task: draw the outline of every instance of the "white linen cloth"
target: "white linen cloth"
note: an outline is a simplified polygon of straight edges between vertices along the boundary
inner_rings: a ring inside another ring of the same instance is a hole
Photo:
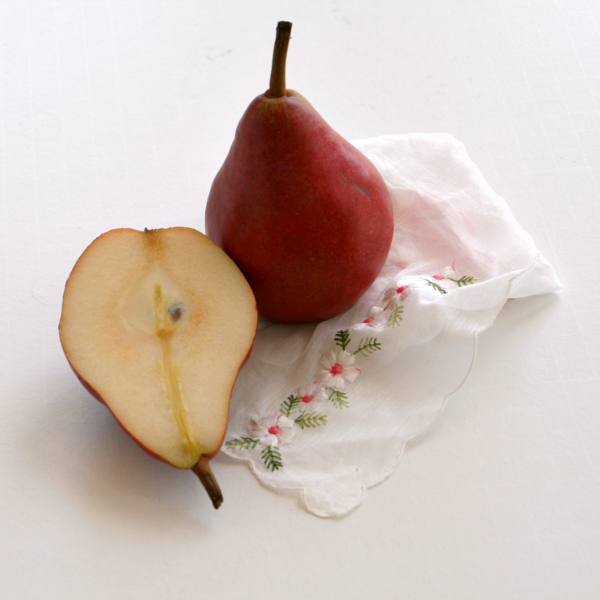
[[[261,321],[251,356],[236,381],[223,452],[246,461],[260,482],[273,490],[296,489],[310,512],[323,517],[344,515],[361,504],[367,489],[382,482],[394,472],[407,441],[423,432],[442,411],[447,397],[465,383],[474,362],[477,335],[491,326],[507,299],[552,292],[562,287],[552,267],[537,250],[531,237],[519,226],[504,200],[492,191],[460,142],[446,134],[387,135],[354,143],[375,164],[389,188],[394,206],[395,234],[388,260],[377,280],[362,298],[345,313],[316,325],[282,325]]]

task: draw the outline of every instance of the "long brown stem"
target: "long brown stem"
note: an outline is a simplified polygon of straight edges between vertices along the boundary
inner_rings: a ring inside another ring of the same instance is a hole
[[[215,509],[219,508],[223,501],[223,496],[220,487],[213,474],[209,464],[209,459],[203,454],[196,465],[191,470],[197,475],[208,494],[212,502]]]
[[[277,26],[276,38],[273,55],[273,58],[269,90],[267,91],[267,95],[271,97],[281,97],[286,95],[286,57],[291,33],[292,23],[285,21],[280,21]]]

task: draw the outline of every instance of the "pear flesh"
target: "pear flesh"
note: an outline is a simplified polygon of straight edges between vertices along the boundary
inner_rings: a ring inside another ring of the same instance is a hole
[[[285,59],[290,23],[281,22],[278,27],[270,89],[253,100],[238,125],[232,146],[212,185],[206,207],[206,229],[208,236],[231,256],[247,278],[256,296],[259,313],[270,320],[285,323],[305,323],[330,318],[350,307],[371,285],[381,270],[389,253],[393,232],[393,209],[388,189],[377,169],[361,152],[331,128],[302,95],[286,88],[280,78],[285,77]]]
[[[88,390],[105,403],[121,425],[148,453],[178,468],[195,470],[218,506],[220,492],[207,462],[220,448],[226,428],[231,394],[238,372],[248,356],[255,336],[257,321],[256,303],[248,283],[231,259],[204,235],[190,228],[171,228],[143,232],[130,229],[113,230],[102,235],[89,246],[77,262],[66,284],[59,330],[62,345],[69,362]]]

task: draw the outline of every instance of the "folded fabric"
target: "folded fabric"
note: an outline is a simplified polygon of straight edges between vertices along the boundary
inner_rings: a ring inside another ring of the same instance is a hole
[[[507,299],[557,291],[561,286],[552,267],[537,250],[531,237],[519,226],[504,200],[494,193],[459,141],[446,134],[387,135],[354,143],[375,164],[388,185],[394,206],[395,235],[386,265],[370,289],[345,313],[316,325],[282,325],[261,321],[252,354],[236,381],[223,452],[246,461],[260,482],[273,490],[297,490],[309,511],[321,517],[344,515],[361,504],[367,489],[384,481],[396,468],[407,440],[422,434],[442,411],[447,397],[464,384],[474,363],[477,335],[492,325]]]

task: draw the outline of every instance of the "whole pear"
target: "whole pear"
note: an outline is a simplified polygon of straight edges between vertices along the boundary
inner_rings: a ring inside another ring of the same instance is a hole
[[[240,121],[230,150],[212,185],[206,207],[206,234],[231,257],[245,275],[255,294],[260,315],[272,321],[283,323],[307,323],[331,318],[352,306],[374,281],[387,258],[393,235],[393,210],[388,188],[374,165],[350,143],[332,129],[305,98],[285,85],[285,64],[292,23],[279,22],[277,31],[269,89],[253,100]]]

